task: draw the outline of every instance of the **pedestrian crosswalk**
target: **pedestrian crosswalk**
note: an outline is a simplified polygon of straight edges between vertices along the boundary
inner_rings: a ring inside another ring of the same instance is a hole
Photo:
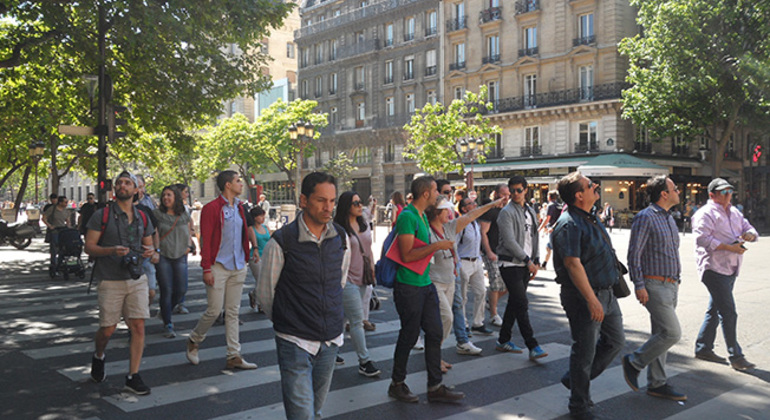
[[[185,358],[185,339],[207,305],[203,285],[191,282],[186,303],[193,313],[173,316],[179,335],[171,340],[161,336],[161,322],[153,318],[147,321],[146,347],[140,371],[153,393],[140,397],[121,391],[128,364],[129,337],[124,327],[116,332],[108,346],[106,354],[107,381],[98,385],[90,381],[90,360],[93,349],[92,337],[97,327],[96,294],[85,295],[83,287],[62,287],[54,291],[26,290],[14,297],[8,292],[0,296],[0,330],[15,332],[4,335],[3,341],[25,349],[20,352],[39,366],[51,366],[55,375],[50,379],[97,396],[96,411],[81,417],[89,419],[189,418],[226,420],[247,419],[284,419],[272,324],[264,316],[253,313],[244,294],[240,329],[242,353],[246,359],[259,365],[258,370],[230,371],[225,369],[224,325],[213,325],[199,352],[200,366],[191,366]],[[386,290],[382,292],[383,309],[372,313],[371,318],[377,325],[376,331],[366,333],[371,359],[384,373],[377,378],[365,378],[357,373],[357,357],[348,338],[340,353],[347,363],[336,368],[332,386],[323,409],[324,418],[359,419],[375,416],[379,419],[405,418],[460,420],[515,419],[555,419],[568,415],[567,401],[569,393],[558,381],[568,365],[570,349],[569,330],[553,300],[539,303],[533,298],[533,318],[550,319],[538,331],[541,345],[550,355],[533,363],[526,355],[496,352],[494,346],[497,336],[473,336],[473,342],[484,350],[481,356],[456,355],[453,335],[442,344],[442,357],[454,365],[443,381],[466,393],[467,398],[459,404],[438,406],[426,402],[426,375],[422,351],[412,351],[407,382],[414,393],[420,395],[422,404],[402,404],[388,397],[387,391],[399,321]],[[592,398],[600,412],[605,405],[612,407],[622,401],[642,414],[612,414],[608,418],[655,418],[690,419],[729,418],[745,406],[758,418],[770,418],[770,388],[759,385],[737,385],[713,399],[689,406],[658,400],[631,391],[625,383],[619,361],[592,382]],[[700,362],[690,361],[668,367],[668,377],[693,381]],[[640,385],[644,387],[645,375],[640,375]]]

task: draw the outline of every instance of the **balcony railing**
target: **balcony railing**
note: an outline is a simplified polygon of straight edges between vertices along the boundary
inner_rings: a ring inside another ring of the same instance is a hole
[[[485,23],[498,20],[501,20],[503,15],[501,7],[492,7],[481,11],[479,19],[480,19],[480,23]]]
[[[362,42],[357,43],[344,47],[340,47],[338,51],[338,56],[340,59],[354,56],[378,50],[380,49],[380,44],[379,39],[375,38],[375,39],[366,40]]]
[[[322,96],[322,91],[318,90],[317,89],[314,93],[316,98],[318,98]]]
[[[486,64],[493,63],[501,61],[501,57],[500,54],[495,54],[482,58],[482,64]]]
[[[539,47],[533,47],[531,48],[524,48],[519,50],[519,57],[530,56],[534,56],[538,55],[539,51]]]
[[[450,19],[446,21],[446,28],[447,32],[455,31],[467,28],[467,15],[458,18]]]
[[[358,92],[363,91],[364,91],[365,87],[365,83],[361,82],[356,82],[353,87],[354,87],[354,90]]]
[[[596,36],[594,35],[589,35],[591,36],[586,36],[580,37],[573,39],[573,46],[576,47],[582,45],[591,45],[595,43],[596,41]]]
[[[594,98],[594,87],[592,86],[585,86],[579,88],[580,94],[580,101],[592,101]]]
[[[433,26],[435,27],[430,27],[426,28],[425,32],[425,36],[427,37],[435,35],[438,33],[437,27]]]
[[[520,156],[538,156],[542,155],[542,146],[538,145],[534,145],[536,146],[525,146],[521,147],[520,154]]]
[[[335,88],[330,88],[329,91],[329,95],[335,95],[337,93],[337,89]]]
[[[431,76],[437,74],[437,66],[433,65],[435,66],[429,66],[425,68],[425,76]]]
[[[391,38],[384,40],[384,46],[387,47],[393,46],[394,42],[395,41]]]
[[[589,142],[579,142],[574,144],[576,153],[585,152],[598,151],[599,149],[598,142],[596,141],[591,141]]]
[[[373,122],[373,128],[401,127],[410,121],[413,114],[407,113],[400,113],[402,114],[387,115],[376,118]]]
[[[495,146],[486,153],[487,160],[488,159],[500,159],[504,158],[504,148]]]
[[[405,71],[404,74],[404,80],[410,80],[414,79],[414,72],[412,71]]]
[[[539,0],[519,0],[515,5],[515,15],[517,15],[530,12],[535,11],[540,9]]]
[[[456,62],[450,63],[449,69],[451,70],[449,71],[464,69],[466,66],[466,62],[464,61],[460,62]]]
[[[414,40],[414,32],[410,32],[412,33],[405,33],[404,36],[404,41],[407,42]]]
[[[393,75],[386,75],[384,79],[384,84],[391,84],[394,82],[394,78]]]
[[[380,17],[384,13],[390,10],[394,10],[407,5],[414,3],[415,0],[384,0],[382,1],[372,2],[366,6],[359,8],[332,18],[303,27],[293,33],[295,40],[329,30],[333,30],[343,25],[360,22],[364,19]]]
[[[527,95],[519,97],[504,98],[498,101],[494,108],[490,113],[496,113],[513,112],[529,108],[536,107],[541,108],[546,107],[567,105],[581,102],[579,88],[565,90],[541,93],[534,95]],[[601,100],[616,99],[621,98],[621,91],[628,86],[623,83],[612,83],[593,86],[593,100],[597,101]]]
[[[672,154],[681,155],[689,155],[689,150],[690,148],[688,144],[681,144],[677,145],[672,143]]]
[[[652,151],[652,144],[648,142],[644,142],[636,141],[634,144],[634,150],[638,152],[645,153],[651,153]]]

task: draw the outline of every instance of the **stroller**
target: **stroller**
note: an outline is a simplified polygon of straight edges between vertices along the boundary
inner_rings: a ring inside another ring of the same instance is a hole
[[[55,277],[58,272],[62,274],[64,280],[68,280],[70,273],[76,274],[79,278],[84,279],[86,270],[85,265],[81,259],[81,255],[84,244],[77,229],[69,228],[57,229],[58,239],[56,242],[54,258],[49,269],[49,274],[51,278]]]

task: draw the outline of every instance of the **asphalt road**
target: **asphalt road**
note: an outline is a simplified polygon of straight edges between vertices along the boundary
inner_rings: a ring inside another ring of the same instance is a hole
[[[141,373],[153,394],[140,398],[121,391],[128,364],[127,334],[124,327],[117,331],[107,350],[107,380],[97,385],[88,379],[93,334],[97,324],[96,294],[85,295],[87,281],[50,279],[46,272],[47,251],[39,238],[28,250],[0,247],[0,417],[11,419],[206,419],[210,418],[259,419],[283,418],[273,332],[264,315],[251,312],[244,292],[241,334],[244,357],[259,364],[257,371],[225,371],[224,326],[215,326],[201,348],[201,365],[189,366],[184,355],[184,341],[205,308],[205,294],[197,259],[190,260],[190,286],[187,299],[192,314],[174,316],[178,338],[163,339],[161,322],[152,318],[147,324],[147,342]],[[366,334],[373,361],[384,371],[380,378],[366,378],[357,374],[356,357],[349,342],[340,350],[347,363],[337,368],[324,412],[324,418],[359,419],[374,416],[383,419],[543,419],[566,418],[568,392],[558,381],[568,365],[570,337],[552,271],[541,271],[530,287],[531,316],[536,335],[549,356],[534,364],[523,355],[505,354],[494,351],[495,336],[476,336],[471,339],[484,350],[481,357],[456,355],[452,336],[444,343],[443,358],[454,365],[444,381],[467,393],[467,398],[458,405],[427,404],[422,351],[412,351],[407,382],[421,398],[420,404],[402,404],[389,399],[386,394],[399,322],[388,289],[378,289],[383,301],[382,309],[371,314],[370,319],[377,324],[377,331]],[[752,372],[742,374],[727,367],[693,359],[693,344],[709,299],[706,289],[696,278],[692,235],[683,236],[681,250],[683,272],[678,311],[684,337],[668,354],[670,383],[690,397],[686,403],[675,403],[632,392],[623,379],[619,359],[591,385],[597,414],[607,419],[770,419],[770,365],[769,344],[770,294],[768,268],[762,263],[770,257],[770,242],[764,238],[749,247],[735,291],[739,315],[738,337],[748,359],[759,366]],[[627,337],[626,354],[646,340],[650,328],[647,311],[631,297],[621,300]],[[629,232],[615,230],[611,235],[619,255],[625,260]],[[727,355],[721,334],[717,341],[717,353]],[[522,346],[522,339],[515,328],[513,341]],[[385,238],[385,228],[378,228],[377,239]],[[247,286],[254,285],[249,276]]]

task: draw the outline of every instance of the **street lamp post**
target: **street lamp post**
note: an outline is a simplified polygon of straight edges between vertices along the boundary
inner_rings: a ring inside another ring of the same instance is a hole
[[[484,153],[485,142],[483,138],[475,139],[471,138],[468,140],[462,139],[459,141],[460,151],[462,152],[463,158],[470,161],[471,167],[470,171],[466,175],[466,187],[469,194],[473,189],[473,173],[474,171],[473,166],[476,159]]]
[[[296,158],[295,193],[295,201],[298,206],[301,190],[301,170],[305,147],[312,141],[314,134],[314,127],[312,123],[300,120],[296,123],[291,125],[288,130],[292,142],[299,142],[298,152]]]
[[[42,157],[45,151],[44,142],[39,141],[29,145],[29,154],[33,161],[35,165],[35,204],[39,203],[38,184],[38,165],[39,161]]]

